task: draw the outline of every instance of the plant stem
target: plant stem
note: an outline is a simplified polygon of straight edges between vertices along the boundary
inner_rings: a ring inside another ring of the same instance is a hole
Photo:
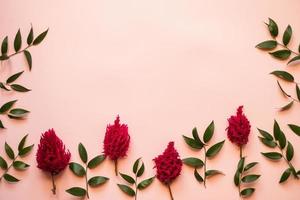
[[[51,173],[52,183],[52,187],[51,192],[52,190],[53,195],[56,195],[56,187],[54,177],[54,173]]]
[[[118,159],[114,160],[115,170],[115,175],[118,176],[118,160],[116,160]]]
[[[135,175],[135,200],[137,200],[138,191],[137,184],[137,175]]]
[[[204,145],[203,149],[204,147],[204,157],[205,155],[204,164],[204,173],[203,177],[204,175],[204,179],[203,183],[205,188],[206,188],[206,166],[207,160],[206,153],[206,149]]]
[[[27,47],[22,50],[21,50],[10,55],[8,55],[8,59],[9,59],[14,56],[18,54],[22,53],[26,50],[32,46],[33,45],[28,45]]]
[[[240,153],[240,160],[242,157],[242,146],[239,147]]]
[[[239,173],[239,180],[238,189],[240,198],[242,198],[241,195],[241,183],[242,173],[243,172]],[[243,156],[242,150],[242,146],[239,146],[240,158],[241,160],[242,158],[242,154]]]
[[[285,48],[290,51],[296,55],[300,55],[300,54],[292,50],[283,44],[277,41],[277,44]]]
[[[20,155],[17,155],[13,160],[12,162],[8,167],[3,173],[0,178],[0,182],[1,181],[3,177],[9,170],[13,165],[13,164],[18,157]]]
[[[85,175],[86,185],[86,191],[87,197],[89,200],[89,193],[88,180],[87,175],[88,177],[88,167],[86,166],[85,172],[86,171]]]
[[[171,184],[166,185],[168,186],[169,193],[171,198],[171,200],[175,200],[174,199],[170,185]]]
[[[299,179],[299,177],[298,177],[294,167],[291,162],[287,160],[287,159],[284,155],[284,153],[282,149],[281,150],[280,146],[278,146],[282,155],[282,156],[288,165],[289,167],[292,171],[293,176],[297,179]]]

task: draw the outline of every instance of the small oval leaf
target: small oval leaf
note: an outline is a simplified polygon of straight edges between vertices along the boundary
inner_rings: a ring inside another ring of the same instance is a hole
[[[14,183],[15,182],[19,182],[20,180],[11,175],[6,173],[6,175],[5,173],[3,177],[6,181]]]
[[[18,52],[21,48],[22,43],[22,39],[20,29],[19,29],[15,37],[14,42],[14,46],[15,52]]]
[[[261,175],[254,174],[250,174],[252,175],[247,175],[242,178],[242,182],[247,183],[253,182],[257,180],[260,176]]]
[[[300,136],[300,126],[298,126],[294,124],[288,124],[288,125],[293,132],[297,135]]]
[[[8,116],[14,118],[22,118],[26,116],[26,115],[30,112],[26,110],[21,108],[17,108],[10,110]]]
[[[294,149],[291,143],[289,141],[287,146],[286,153],[286,158],[289,162],[290,161],[293,159],[294,153]]]
[[[206,129],[203,136],[203,140],[205,143],[209,142],[212,137],[214,133],[214,121],[212,121]]]
[[[26,155],[28,153],[33,149],[34,145],[29,145],[31,146],[28,146],[19,151],[19,156],[21,156],[21,157]]]
[[[81,160],[85,163],[87,162],[88,158],[87,152],[86,149],[82,143],[81,142],[78,146],[78,149]]]
[[[23,170],[27,169],[30,165],[27,164],[21,161],[14,161],[13,163],[13,167],[18,170]]]
[[[7,84],[9,84],[15,81],[16,80],[22,75],[24,71],[23,71],[16,73],[9,77],[6,81]]]
[[[91,178],[88,180],[88,182],[89,186],[94,187],[100,186],[101,185],[105,183],[109,180],[109,178],[101,176],[96,176]]]
[[[282,156],[280,153],[276,152],[267,152],[265,153],[261,153],[262,155],[272,160],[279,160],[283,157]]]
[[[86,190],[82,188],[78,187],[73,187],[65,191],[68,193],[74,196],[80,197],[84,197],[86,194]]]
[[[8,51],[8,37],[7,36],[3,39],[1,47],[1,53],[4,55],[6,55]]]
[[[289,60],[287,64],[289,64],[296,61],[300,60],[300,55],[298,55],[294,57],[290,60]]]
[[[16,100],[12,100],[14,101],[10,101],[6,103],[1,106],[0,111],[1,114],[6,112],[12,108],[16,101],[17,103],[17,100]]]
[[[268,26],[269,31],[272,36],[275,37],[278,35],[278,26],[274,20],[270,18],[269,19],[269,24],[267,24]]]
[[[207,170],[205,173],[206,177],[208,177],[208,178],[213,176],[216,175],[223,175],[223,172],[222,172],[218,170]]]
[[[135,196],[135,191],[133,189],[126,185],[118,184],[117,184],[120,189],[125,193],[130,196]]]
[[[139,177],[143,175],[145,168],[145,166],[143,162],[137,173],[137,177]]]
[[[100,155],[93,158],[93,159],[88,162],[88,168],[92,169],[98,166],[99,165],[105,160],[105,156],[104,155]]]
[[[250,196],[254,193],[255,189],[256,188],[245,188],[247,189],[243,189],[240,194],[241,194],[241,196],[245,197],[249,197]]]
[[[29,33],[27,37],[27,44],[30,45],[32,44],[34,35],[33,34],[33,28],[32,25]]]
[[[41,34],[37,36],[38,37],[34,39],[33,44],[33,45],[37,45],[41,43],[43,41],[47,34],[49,29],[48,29],[42,33]]]
[[[200,159],[192,157],[188,157],[190,158],[186,158],[182,160],[184,164],[185,164],[192,167],[196,168],[200,168],[204,166],[204,162]]]
[[[9,158],[13,160],[15,157],[15,155],[13,150],[5,141],[5,151]]]
[[[1,169],[6,170],[8,166],[7,163],[4,158],[0,156],[0,168],[3,168]]]
[[[196,168],[194,170],[194,176],[199,183],[202,183],[204,180],[200,174],[198,172]]]
[[[257,128],[260,133],[265,139],[273,141],[272,140],[274,139],[272,135],[266,131],[265,131],[261,129]]]
[[[268,53],[275,58],[282,60],[285,60],[289,58],[291,54],[291,52],[292,51],[288,50],[282,49],[284,50],[279,50],[272,52]]]
[[[225,140],[222,141],[218,143],[217,143],[209,148],[206,153],[206,155],[209,159],[210,158],[214,156],[220,151],[224,144]]]
[[[269,147],[274,148],[277,146],[277,143],[273,141],[267,140],[266,138],[260,137],[259,136],[260,141],[265,145]]]
[[[132,169],[134,174],[136,174],[138,169],[139,163],[141,158],[138,158],[134,163],[133,168],[134,169]]]
[[[258,164],[258,162],[252,162],[248,164],[244,167],[244,171],[248,171],[249,170]]]
[[[130,176],[126,174],[120,173],[119,173],[122,178],[126,181],[131,184],[134,184],[135,182],[134,178],[133,178]]]
[[[141,190],[146,188],[152,183],[155,178],[156,177],[152,177],[150,178],[149,178],[145,180],[144,180],[138,184],[137,188]]]
[[[31,91],[31,90],[21,85],[17,84],[13,84],[9,86],[15,91],[22,92],[27,92]]]
[[[280,78],[289,82],[294,82],[294,77],[289,73],[285,71],[281,71],[277,70],[278,71],[274,71],[270,73],[270,74],[274,75],[279,78]]]
[[[32,57],[30,52],[26,50],[24,52],[25,57],[29,67],[29,70],[33,69],[32,68]]]
[[[263,42],[262,42],[256,45],[256,48],[264,50],[271,50],[277,47],[277,41],[273,40],[268,40]]]
[[[284,45],[287,46],[290,41],[292,34],[292,29],[290,25],[288,25],[285,31],[283,36],[283,40],[282,40]]]
[[[73,162],[72,161],[69,165],[69,169],[76,175],[80,177],[83,177],[86,173],[85,169],[84,168],[84,167],[77,163]]]
[[[291,173],[291,169],[289,168],[285,170],[281,176],[279,183],[283,183],[284,182],[290,177]]]

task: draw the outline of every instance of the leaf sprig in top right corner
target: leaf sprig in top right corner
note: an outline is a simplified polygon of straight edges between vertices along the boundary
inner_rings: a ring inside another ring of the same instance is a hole
[[[273,127],[273,135],[264,130],[258,129],[260,133],[259,139],[264,145],[273,149],[277,149],[277,151],[263,152],[262,153],[263,156],[273,161],[281,161],[283,158],[287,165],[287,169],[284,170],[280,178],[279,183],[283,183],[284,182],[292,175],[295,179],[299,179],[300,173],[300,171],[297,172],[295,168],[291,162],[294,156],[294,150],[293,146],[290,141],[288,141],[284,133],[281,129],[277,121],[275,119]]]
[[[133,166],[132,169],[133,174],[134,172],[134,177],[131,176],[123,173],[119,173],[122,178],[130,185],[134,185],[134,189],[130,186],[123,184],[117,184],[121,191],[122,191],[129,196],[134,197],[135,200],[137,199],[139,189],[140,190],[142,190],[148,187],[154,181],[155,177],[156,176],[151,177],[141,181],[142,182],[138,182],[138,178],[142,176],[145,170],[145,166],[143,162],[141,162],[141,158],[140,158],[135,161]]]
[[[214,176],[214,175],[223,174],[221,171],[217,170],[207,170],[207,160],[212,158],[217,155],[222,148],[224,144],[224,140],[215,144],[208,148],[208,144],[211,139],[213,136],[215,127],[214,125],[214,121],[212,121],[206,129],[203,135],[203,142],[200,138],[196,127],[192,131],[193,138],[188,137],[183,135],[184,140],[186,144],[195,150],[199,150],[204,149],[204,161],[198,158],[193,157],[189,157],[182,160],[185,165],[189,166],[194,168],[194,175],[196,179],[199,183],[203,183],[206,188],[206,184],[207,178]],[[203,175],[201,176],[198,170],[201,168],[205,168],[203,170]]]
[[[272,38],[268,40],[262,42],[256,45],[256,48],[270,52],[268,53],[273,57],[280,60],[288,60],[287,65],[291,64],[291,63],[295,64],[299,64],[300,58],[300,44],[297,51],[293,50],[288,46],[292,38],[292,28],[289,24],[285,30],[281,42],[277,38],[279,33],[279,29],[277,23],[273,19],[269,18],[269,23],[265,23]],[[296,87],[296,92],[297,98],[295,98],[284,90],[279,81],[277,81],[278,86],[280,90],[285,97],[289,99],[289,102],[283,106],[279,107],[279,111],[284,111],[289,109],[293,106],[294,102],[299,103],[300,99],[300,90],[297,82],[294,81],[294,78],[288,71],[277,70],[270,73],[280,79],[288,82],[295,83]],[[278,47],[280,48],[274,51]]]

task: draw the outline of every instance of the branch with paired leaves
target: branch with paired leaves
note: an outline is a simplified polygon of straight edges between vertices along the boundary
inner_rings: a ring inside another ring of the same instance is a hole
[[[2,42],[1,48],[1,52],[0,61],[2,61],[7,60],[16,55],[23,53],[28,64],[30,71],[32,68],[32,57],[30,51],[29,53],[29,49],[33,46],[36,46],[40,44],[43,41],[47,34],[49,29],[41,33],[35,38],[34,36],[33,27],[31,27],[30,31],[27,36],[27,45],[25,48],[21,49],[22,47],[22,37],[20,29],[18,31],[15,36],[14,41],[14,53],[10,54],[8,54],[8,36],[5,37]]]
[[[80,164],[79,163],[71,162],[69,165],[69,169],[76,175],[80,177],[84,177],[85,179],[86,185],[85,183],[85,188],[79,187],[73,187],[65,191],[70,194],[81,198],[85,197],[89,198],[89,187],[96,187],[101,185],[105,183],[109,180],[109,178],[101,176],[95,176],[89,179],[88,178],[88,171],[89,169],[93,169],[100,165],[105,159],[105,155],[98,155],[89,161],[88,160],[88,155],[86,149],[82,143],[78,144],[78,148],[79,154],[82,161],[85,165],[84,167]]]
[[[138,178],[142,176],[144,172],[145,168],[145,166],[143,162],[141,162],[141,158],[140,158],[136,160],[133,166],[132,171],[134,174],[134,178],[131,176],[126,174],[120,173],[119,172],[120,175],[128,184],[133,185],[134,185],[135,189],[132,189],[132,187],[127,185],[121,184],[117,184],[120,189],[126,194],[132,197],[135,197],[135,200],[137,199],[139,189],[140,190],[142,190],[146,188],[152,183],[155,178],[156,177],[152,177],[144,180],[138,183]]]
[[[19,92],[27,92],[31,91],[31,90],[19,84],[15,84],[14,81],[15,81],[25,72],[23,71],[16,73],[11,76],[4,82],[0,82],[0,88],[4,90],[9,91],[13,90]]]
[[[238,188],[239,196],[245,198],[250,196],[255,192],[255,188],[251,187],[248,187],[248,185],[256,181],[260,178],[260,175],[258,174],[249,174],[249,171],[259,163],[257,162],[253,162],[246,164],[245,163],[246,156],[242,156],[242,147],[240,147],[240,159],[237,166],[237,169],[234,176],[234,183]],[[243,189],[242,188],[246,183],[247,187]]]
[[[208,127],[206,129],[203,135],[203,142],[200,138],[196,127],[192,131],[193,138],[188,137],[183,135],[184,140],[186,144],[195,150],[199,150],[204,149],[204,161],[198,158],[193,157],[189,157],[182,160],[184,164],[194,168],[194,175],[196,179],[199,183],[203,183],[206,188],[206,182],[207,178],[214,176],[214,175],[223,174],[221,171],[217,170],[207,170],[207,160],[212,158],[217,155],[222,148],[224,144],[225,140],[215,144],[209,148],[207,149],[208,144],[207,144],[211,139],[213,137],[214,131],[214,121],[212,121]],[[198,171],[199,168],[204,168],[203,173],[203,178]]]
[[[288,64],[295,62],[300,60],[300,44],[297,51],[291,50],[288,46],[291,40],[292,36],[292,26],[288,25],[285,30],[282,39],[282,44],[281,42],[277,40],[278,32],[279,34],[279,29],[277,24],[273,19],[269,18],[269,23],[265,23],[267,26],[269,31],[272,38],[271,40],[267,40],[256,45],[256,48],[263,50],[271,51],[273,52],[269,52],[270,55],[277,59],[281,60],[285,60],[289,59]],[[272,51],[273,50],[278,46],[282,48],[280,50]],[[291,55],[293,55],[293,56],[290,60]]]
[[[30,112],[26,110],[21,108],[13,108],[14,104],[18,101],[16,100],[12,100],[14,101],[10,101],[4,104],[0,107],[0,115],[6,115],[10,118],[15,119],[22,119],[27,116],[27,114]],[[2,121],[0,119],[0,128],[2,129],[6,128],[5,127]]]
[[[18,148],[18,154],[16,155],[12,148],[11,149],[10,145],[5,142],[5,151],[9,159],[13,160],[9,166],[7,162],[3,157],[0,156],[0,169],[1,167],[4,171],[2,175],[0,176],[0,180],[1,182],[2,178],[6,180],[7,182],[12,183],[19,182],[20,180],[10,174],[9,175],[9,171],[12,167],[17,170],[26,170],[30,165],[27,164],[19,159],[19,157],[24,157],[31,151],[34,146],[33,144],[25,147],[25,143],[28,135],[25,135],[19,143]]]
[[[273,136],[269,133],[266,131],[259,129],[257,130],[261,133],[260,134],[259,138],[262,143],[268,147],[273,148],[273,149],[278,148],[279,152],[278,151],[266,152],[262,152],[262,155],[269,159],[273,161],[278,161],[282,159],[283,158],[288,166],[288,168],[283,172],[279,181],[279,183],[285,182],[292,174],[295,179],[299,179],[300,173],[300,171],[297,172],[295,168],[291,162],[294,156],[294,150],[293,146],[289,140],[288,142],[284,133],[281,129],[279,125],[275,119],[274,123],[273,128]],[[296,127],[290,126],[292,129]]]

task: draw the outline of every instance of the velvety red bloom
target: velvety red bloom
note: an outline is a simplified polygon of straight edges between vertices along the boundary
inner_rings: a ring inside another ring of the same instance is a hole
[[[230,141],[240,146],[247,144],[248,140],[248,137],[250,133],[251,126],[249,121],[243,112],[243,106],[239,106],[241,107],[238,107],[237,112],[235,116],[232,116],[228,119],[229,125],[227,129],[227,135]]]
[[[65,146],[60,138],[57,137],[54,130],[50,129],[43,134],[42,134],[38,148],[36,156],[36,158],[38,165],[37,167],[45,171],[49,172],[53,175],[57,174],[64,169],[68,165],[71,155],[69,151],[65,149]]]
[[[125,124],[120,124],[120,119],[118,115],[113,125],[109,125],[107,126],[104,140],[104,152],[105,156],[106,156],[113,160],[116,160],[125,156],[128,150],[130,141],[130,137],[128,133],[128,126]]]
[[[155,163],[156,173],[156,177],[163,183],[168,185],[175,179],[180,175],[182,168],[182,161],[177,151],[174,147],[174,142],[170,142],[164,152],[160,155],[153,159]]]

